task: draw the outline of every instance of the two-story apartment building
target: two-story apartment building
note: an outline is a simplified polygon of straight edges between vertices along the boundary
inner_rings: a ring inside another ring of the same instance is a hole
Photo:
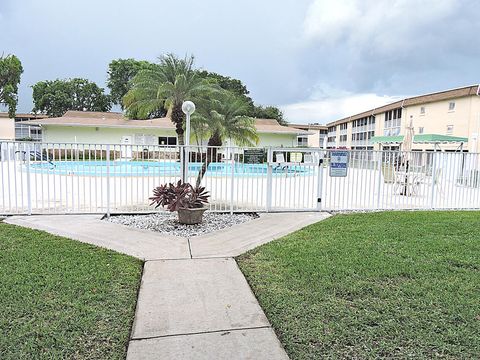
[[[406,129],[412,119],[415,134],[413,150],[431,150],[440,148],[447,151],[458,150],[461,146],[464,151],[476,152],[480,151],[479,135],[480,131],[480,85],[473,85],[460,88],[412,97],[408,98],[335,121],[328,124],[328,148],[344,148],[362,150],[385,149],[400,149]]]

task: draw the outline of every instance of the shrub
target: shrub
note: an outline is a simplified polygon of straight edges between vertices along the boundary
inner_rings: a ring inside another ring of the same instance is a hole
[[[170,183],[158,186],[153,191],[153,196],[149,198],[152,201],[150,205],[154,205],[157,209],[159,206],[166,207],[168,211],[174,212],[181,208],[201,208],[203,205],[208,203],[209,196],[207,191],[205,191],[205,187],[198,186],[194,188],[190,183],[183,183],[180,179],[176,184]]]

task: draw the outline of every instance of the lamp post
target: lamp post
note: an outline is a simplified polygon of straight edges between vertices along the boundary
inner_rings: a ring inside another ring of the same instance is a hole
[[[182,110],[186,115],[186,130],[184,140],[185,138],[185,145],[183,151],[184,157],[183,155],[182,174],[182,182],[187,182],[189,154],[189,149],[188,149],[190,141],[190,116],[194,113],[195,109],[195,104],[191,101],[184,101],[182,105]]]

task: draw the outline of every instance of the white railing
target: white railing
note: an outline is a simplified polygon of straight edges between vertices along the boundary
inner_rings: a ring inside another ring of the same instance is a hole
[[[123,212],[153,212],[149,199],[153,188],[164,183],[178,181],[182,175],[182,159],[187,163],[186,180],[194,184],[203,165],[207,169],[200,183],[211,193],[209,207],[210,211],[231,212],[404,209],[480,209],[480,155],[471,153],[347,151],[349,162],[346,177],[331,177],[329,173],[331,151],[314,148],[267,148],[255,156],[247,156],[249,148],[229,147],[188,147],[144,145],[44,143],[2,141],[0,145],[0,214],[118,213]]]
[[[348,151],[349,165],[346,177],[331,177],[327,175],[323,177],[322,208],[330,210],[369,210],[402,209],[480,209],[480,155],[471,153],[417,152]]]

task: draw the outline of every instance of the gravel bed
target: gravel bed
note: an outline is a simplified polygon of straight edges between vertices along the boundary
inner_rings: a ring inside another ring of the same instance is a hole
[[[177,213],[161,212],[161,213],[134,215],[114,215],[103,220],[122,225],[134,228],[154,231],[165,234],[184,237],[191,237],[212,232],[238,224],[244,223],[253,219],[258,218],[258,214],[254,213],[236,214],[229,214],[205,212],[203,218],[203,223],[196,225],[187,225],[179,224],[177,218]]]

